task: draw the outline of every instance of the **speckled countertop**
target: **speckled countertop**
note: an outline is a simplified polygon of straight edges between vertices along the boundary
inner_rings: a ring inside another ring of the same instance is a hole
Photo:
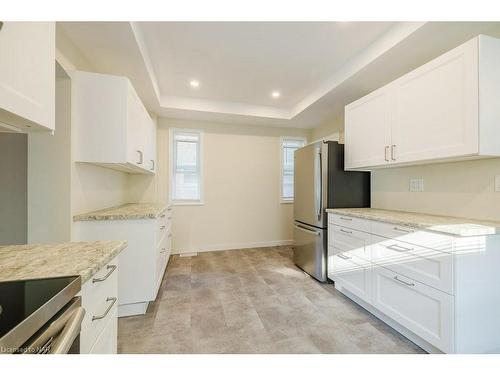
[[[340,209],[327,209],[327,213],[332,213],[372,220],[387,222],[398,225],[403,225],[462,237],[492,235],[500,234],[500,221],[487,221],[464,218],[423,214],[410,212],[377,209],[371,208],[344,208]]]
[[[169,208],[170,205],[158,203],[130,203],[122,205],[82,214],[76,215],[73,218],[74,221],[89,221],[112,220],[122,220],[145,219],[155,219],[166,210]]]
[[[82,284],[88,280],[99,270],[123,250],[127,245],[127,241],[96,241],[92,242],[77,242],[54,244],[0,246],[0,281],[6,281],[39,278],[80,275]]]

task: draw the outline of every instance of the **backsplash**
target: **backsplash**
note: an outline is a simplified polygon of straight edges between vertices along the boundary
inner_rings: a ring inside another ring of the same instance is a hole
[[[435,164],[376,170],[372,172],[372,207],[377,208],[409,211],[441,215],[446,215],[491,220],[500,220],[500,192],[494,192],[494,181],[495,175],[500,175],[500,158]],[[424,192],[409,192],[409,178],[424,178]]]

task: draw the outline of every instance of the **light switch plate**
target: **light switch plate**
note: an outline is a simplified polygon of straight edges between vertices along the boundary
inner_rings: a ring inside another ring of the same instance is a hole
[[[494,191],[496,192],[500,192],[500,175],[496,175],[495,177],[494,184]]]
[[[410,178],[410,182],[409,186],[410,188],[410,192],[423,192],[424,190],[424,179],[420,178]]]

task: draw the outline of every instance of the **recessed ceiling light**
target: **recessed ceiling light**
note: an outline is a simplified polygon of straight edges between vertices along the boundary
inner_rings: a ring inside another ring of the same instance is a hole
[[[199,81],[195,80],[191,80],[190,82],[190,86],[194,88],[198,88],[199,86]]]
[[[280,93],[279,91],[273,91],[271,94],[272,97],[275,98],[279,98],[281,94]]]

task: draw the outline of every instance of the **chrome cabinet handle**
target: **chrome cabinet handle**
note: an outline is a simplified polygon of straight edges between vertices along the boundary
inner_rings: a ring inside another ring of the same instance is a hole
[[[391,157],[392,161],[396,161],[396,145],[391,145]]]
[[[381,245],[388,249],[393,250],[399,252],[405,252],[415,250],[412,248],[408,248],[395,244],[391,244],[393,245]]]
[[[165,229],[165,225],[162,225],[160,228],[160,230],[164,230]]]
[[[411,233],[414,231],[410,230],[406,230],[401,228],[395,227],[394,226],[393,230],[406,233]]]
[[[342,254],[335,254],[340,258],[345,260],[349,260],[353,258],[351,257],[349,257]]]
[[[138,164],[142,164],[143,162],[143,152],[140,150],[136,150],[139,154],[140,158],[138,162],[136,163]]]
[[[150,170],[153,171],[155,170],[155,161],[154,160],[150,160],[152,164],[152,168],[151,166]]]
[[[166,214],[161,214],[160,216],[161,218],[165,218]]]
[[[352,231],[348,231],[341,228],[340,231],[344,233],[351,234],[352,234]]]
[[[92,283],[101,282],[105,280],[114,272],[117,267],[116,265],[109,265],[108,264],[107,269],[110,270],[104,277],[100,278],[93,278]]]
[[[111,304],[109,304],[106,310],[103,314],[95,316],[95,314],[92,318],[92,321],[97,320],[104,319],[102,318],[106,317],[109,312],[114,305],[116,303],[117,299],[116,297],[108,297],[106,300],[106,302],[110,302],[111,300]]]
[[[340,216],[340,219],[343,220],[348,221],[352,221],[352,218],[348,218]]]
[[[389,146],[385,146],[384,151],[384,157],[385,161],[389,162],[390,161],[388,155],[389,150]]]
[[[405,281],[398,278],[398,276],[394,276],[394,280],[395,280],[403,284],[404,285],[412,287],[416,286],[415,285],[414,283],[410,283]]]

